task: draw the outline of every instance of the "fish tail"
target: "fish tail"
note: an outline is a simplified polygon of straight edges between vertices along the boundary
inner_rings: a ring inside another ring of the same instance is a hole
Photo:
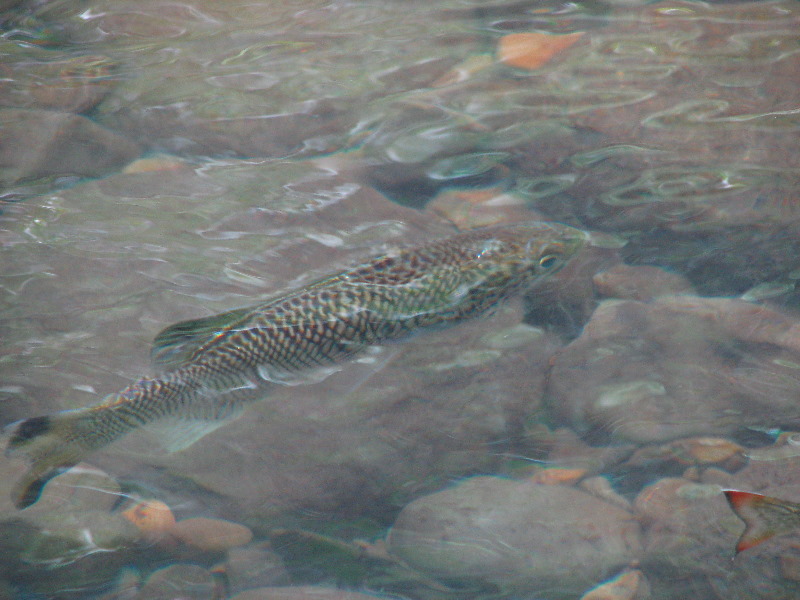
[[[44,487],[49,480],[79,463],[93,452],[107,445],[151,419],[139,406],[149,397],[149,390],[139,383],[118,394],[110,395],[103,404],[92,407],[67,411],[26,419],[13,425],[6,451],[6,456],[22,456],[30,462],[30,468],[17,483],[12,492],[12,499],[17,508],[26,508],[38,500]]]
[[[19,509],[26,508],[37,501],[44,487],[49,480],[79,463],[89,455],[134,430],[163,417],[185,413],[192,417],[191,400],[205,399],[205,395],[197,392],[198,387],[178,372],[161,379],[143,379],[119,392],[108,396],[104,402],[96,406],[30,418],[19,422],[12,426],[11,436],[6,449],[6,456],[24,456],[30,463],[30,469],[18,482],[12,492],[12,500]],[[207,417],[206,412],[212,413],[211,418],[219,418],[214,411],[213,396],[209,396],[207,403],[196,402],[195,412],[200,412],[199,417]]]
[[[91,443],[91,436],[82,437],[82,433],[88,429],[94,418],[94,409],[85,409],[29,418],[15,424],[6,451],[7,456],[24,456],[32,463],[29,469],[17,483],[12,491],[12,499],[17,508],[26,508],[37,501],[46,483],[54,477],[75,465],[94,449],[95,445]]]
[[[745,528],[736,545],[736,553],[749,549],[777,535],[785,533],[800,527],[800,504],[776,498],[755,493],[733,490],[723,490],[727,500],[735,514],[745,523]]]

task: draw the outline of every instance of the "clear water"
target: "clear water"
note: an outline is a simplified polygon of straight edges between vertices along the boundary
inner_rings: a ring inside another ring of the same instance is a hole
[[[3,422],[90,405],[153,371],[149,359],[151,339],[169,324],[245,306],[389,249],[447,235],[460,228],[535,218],[565,222],[593,232],[594,246],[551,283],[486,319],[383,348],[321,381],[289,386],[183,451],[166,451],[182,424],[130,435],[49,484],[41,501],[21,513],[11,506],[9,490],[26,465],[13,457],[0,462],[0,596],[12,598],[339,598],[385,593],[410,598],[577,598],[605,581],[620,598],[795,598],[800,592],[797,534],[781,535],[730,560],[742,526],[719,492],[729,486],[800,501],[800,465],[793,432],[800,427],[799,203],[800,5],[793,0],[733,3],[680,1],[528,2],[449,0],[424,1],[89,1],[5,3],[2,16],[0,99],[0,413]],[[560,37],[526,42],[539,66],[516,67],[503,62],[499,48],[513,36],[530,32],[580,37],[545,56]],[[145,499],[165,502],[183,526],[138,530],[124,511]]]

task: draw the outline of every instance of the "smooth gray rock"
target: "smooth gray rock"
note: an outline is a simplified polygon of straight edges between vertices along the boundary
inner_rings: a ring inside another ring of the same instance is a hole
[[[412,567],[449,584],[496,592],[502,596],[535,593],[544,598],[572,598],[607,578],[641,555],[640,527],[631,513],[575,488],[491,477],[474,477],[446,490],[415,500],[403,509],[393,526],[387,541],[389,551]]]

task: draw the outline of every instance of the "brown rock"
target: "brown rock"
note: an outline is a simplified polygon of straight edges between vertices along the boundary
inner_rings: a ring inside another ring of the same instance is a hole
[[[630,445],[602,446],[590,446],[573,431],[567,428],[560,428],[552,432],[543,430],[540,426],[534,425],[527,430],[527,436],[533,448],[547,452],[546,463],[552,465],[557,465],[561,467],[585,469],[587,473],[593,474],[606,471],[627,458],[634,451],[634,446]]]
[[[144,583],[136,596],[136,600],[173,600],[178,597],[184,600],[212,600],[219,597],[216,583],[209,572],[200,566],[188,564],[175,564],[154,572]]]
[[[252,540],[253,533],[247,526],[219,519],[198,517],[179,520],[172,529],[172,534],[181,541],[206,551],[224,551],[239,546],[244,546]]]
[[[796,555],[788,555],[779,557],[781,574],[784,578],[796,581],[800,581],[800,556]]]
[[[745,460],[743,447],[726,438],[702,436],[676,440],[662,445],[642,447],[634,453],[626,463],[630,466],[647,467],[652,468],[659,463],[669,463],[698,466],[705,466],[717,464],[730,470],[735,470],[743,465]]]
[[[620,264],[596,274],[592,279],[596,290],[601,296],[645,301],[658,296],[692,292],[692,286],[683,276],[656,267],[646,266],[632,266]]]
[[[290,577],[279,556],[270,549],[252,544],[246,547],[235,547],[227,550],[225,562],[217,566],[214,570],[223,573],[226,581],[229,592],[233,595],[245,590],[270,586],[278,586],[290,583]]]
[[[550,384],[553,410],[560,418],[585,432],[644,442],[664,441],[687,436],[725,436],[743,427],[789,425],[798,418],[795,399],[800,389],[796,364],[800,364],[798,322],[787,314],[742,301],[681,295],[660,297],[648,303],[615,300],[601,303],[579,337],[555,358]]]

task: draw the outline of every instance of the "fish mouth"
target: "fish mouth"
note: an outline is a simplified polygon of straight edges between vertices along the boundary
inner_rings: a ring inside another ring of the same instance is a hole
[[[562,247],[565,251],[565,256],[568,258],[575,254],[587,245],[591,245],[592,237],[589,232],[564,224],[551,222],[543,223],[554,234],[557,239],[557,245]]]

